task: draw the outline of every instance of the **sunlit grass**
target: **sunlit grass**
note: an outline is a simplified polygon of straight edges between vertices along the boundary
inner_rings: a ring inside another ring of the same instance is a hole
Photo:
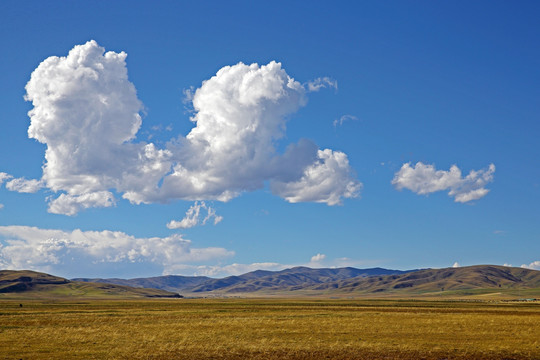
[[[317,358],[350,359],[396,358],[407,359],[540,359],[540,306],[536,304],[507,304],[450,302],[398,301],[206,300],[176,300],[61,302],[25,302],[21,308],[18,302],[0,301],[0,354],[6,359],[64,359],[83,358],[106,359],[230,359],[234,358],[283,359],[306,359]]]

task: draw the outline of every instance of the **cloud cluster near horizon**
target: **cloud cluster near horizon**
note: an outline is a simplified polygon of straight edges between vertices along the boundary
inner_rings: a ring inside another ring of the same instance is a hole
[[[395,174],[392,184],[399,190],[408,189],[418,194],[426,195],[435,192],[449,190],[448,195],[454,197],[455,202],[463,203],[482,198],[490,191],[484,186],[493,181],[493,175],[495,171],[495,166],[491,163],[488,168],[476,171],[472,169],[466,177],[462,177],[461,170],[454,164],[449,171],[440,170],[436,170],[433,165],[426,165],[419,161],[414,167],[409,163],[404,164],[399,171]]]
[[[290,77],[278,63],[225,66],[190,94],[194,112],[191,120],[196,126],[186,135],[171,139],[165,148],[137,140],[137,135],[142,123],[140,112],[144,108],[127,76],[126,53],[107,52],[94,41],[72,48],[67,57],[49,57],[36,68],[26,86],[26,100],[31,101],[29,136],[47,145],[42,179],[14,179],[6,183],[8,190],[33,193],[43,187],[61,194],[49,201],[49,212],[68,215],[73,215],[85,208],[113,206],[116,202],[114,191],[134,204],[186,200],[213,200],[228,201],[243,192],[262,189],[268,181],[272,192],[290,202],[319,202],[331,205],[341,204],[344,198],[353,198],[359,195],[361,184],[354,176],[346,154],[329,149],[320,149],[312,141],[304,139],[289,145],[282,154],[276,150],[278,142],[284,138],[288,117],[307,103],[306,93],[326,87],[337,87],[337,82],[328,78],[320,78],[303,85]]]
[[[210,276],[214,277],[238,275],[257,270],[269,270],[276,271],[297,266],[334,267],[365,265],[364,261],[355,261],[348,258],[335,259],[327,262],[326,255],[318,254],[312,257],[310,263],[296,264],[286,264],[275,262],[257,262],[248,264],[234,263],[228,264],[224,262],[235,255],[234,251],[218,247],[198,248],[194,247],[191,241],[178,234],[164,237],[139,238],[119,231],[85,231],[78,229],[67,231],[56,229],[44,229],[27,226],[0,226],[0,268],[18,270],[26,269],[56,274],[68,274],[72,277],[118,277],[126,273],[133,274],[144,268],[146,272],[139,275],[144,277],[149,270],[154,273],[159,272],[164,275]]]
[[[538,261],[534,261],[528,264],[522,264],[521,267],[524,268],[534,270],[540,270],[540,260],[536,260]]]
[[[100,270],[108,269],[108,273],[115,273],[121,265],[128,266],[138,266],[145,264],[161,269],[161,273],[168,274],[175,273],[183,269],[186,264],[212,262],[233,256],[234,252],[219,247],[199,248],[193,248],[190,240],[183,239],[182,235],[176,234],[166,237],[137,238],[119,231],[82,231],[78,229],[71,231],[66,231],[25,226],[0,226],[0,259],[0,268],[7,269],[30,269],[48,272],[62,272],[66,269],[73,273],[73,267],[76,263],[78,271],[84,274],[83,268],[87,265],[86,271],[91,273]]]

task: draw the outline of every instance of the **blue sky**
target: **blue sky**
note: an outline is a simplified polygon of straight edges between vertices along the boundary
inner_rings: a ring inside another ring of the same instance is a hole
[[[41,270],[68,277],[85,276],[131,277],[170,274],[224,276],[262,268],[275,270],[300,264],[315,267],[347,266],[404,269],[482,264],[506,264],[540,269],[540,47],[539,6],[538,2],[462,1],[448,3],[425,1],[349,2],[158,1],[72,2],[5,1],[0,4],[0,130],[0,268]]]

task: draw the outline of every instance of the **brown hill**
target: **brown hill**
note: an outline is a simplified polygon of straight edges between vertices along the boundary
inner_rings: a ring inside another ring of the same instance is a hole
[[[0,298],[111,298],[119,298],[178,297],[182,297],[178,294],[162,290],[154,289],[135,288],[127,286],[99,283],[83,282],[71,281],[67,279],[43,273],[25,270],[22,271],[0,270]]]
[[[377,275],[400,274],[406,273],[406,271],[393,270],[378,268],[362,269],[358,269],[350,267],[338,268],[321,268],[315,269],[307,267],[295,267],[279,271],[265,271],[259,270],[241,275],[237,276],[232,276],[221,279],[214,279],[208,280],[197,286],[188,287],[184,289],[186,292],[197,293],[211,292],[230,293],[249,293],[261,291],[267,292],[278,291],[292,291],[302,289],[312,285],[321,284],[352,278]]]
[[[310,290],[364,293],[421,293],[466,290],[489,289],[498,289],[502,290],[515,289],[540,289],[540,271],[520,268],[490,265],[478,265],[468,267],[420,270],[402,275],[376,276],[367,278],[356,278],[322,284],[310,287]]]

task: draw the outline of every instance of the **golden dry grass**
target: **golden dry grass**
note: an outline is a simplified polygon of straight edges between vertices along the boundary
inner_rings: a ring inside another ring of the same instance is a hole
[[[540,306],[536,304],[509,304],[452,302],[400,301],[256,300],[179,300],[60,302],[24,302],[22,309],[17,301],[0,301],[0,359],[540,359]]]

